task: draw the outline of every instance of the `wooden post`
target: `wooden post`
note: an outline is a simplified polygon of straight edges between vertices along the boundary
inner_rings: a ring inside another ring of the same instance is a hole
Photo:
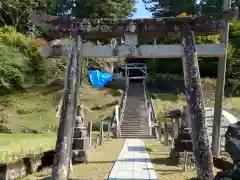
[[[111,122],[109,120],[108,125],[108,140],[110,140],[110,136],[111,128]]]
[[[162,123],[158,122],[157,132],[159,136],[159,140],[161,141],[162,137],[161,128],[161,124]]]
[[[184,150],[184,166],[183,170],[184,168],[184,172],[186,172],[188,161],[188,151]]]
[[[164,122],[164,145],[167,146],[168,146],[168,127],[167,122]]]
[[[157,140],[159,140],[159,136],[160,138],[159,133],[158,128],[159,130],[158,126],[155,126],[154,128],[154,132]]]
[[[76,115],[77,101],[77,97],[79,88],[80,78],[80,74],[82,54],[82,42],[80,36],[76,36],[75,40],[75,44],[73,47],[72,53],[67,66],[65,81],[63,99],[62,106],[60,116],[60,122],[58,130],[56,145],[55,152],[54,160],[52,168],[52,176],[53,180],[66,180],[68,179],[71,154],[72,149],[73,129],[75,126]]]
[[[181,31],[181,41],[183,53],[182,59],[186,92],[187,105],[190,119],[191,121],[191,126],[192,130],[191,134],[193,145],[193,150],[196,160],[197,178],[203,180],[213,180],[213,159],[212,154],[209,143],[206,125],[205,113],[204,102],[201,83],[199,68],[197,55],[196,48],[194,33],[186,24],[182,24]]]
[[[96,143],[96,147],[97,149],[100,143],[99,140],[100,142],[100,138],[98,133],[97,136]]]
[[[177,136],[178,136],[180,127],[179,126],[179,118],[176,118],[175,121],[176,135]]]
[[[178,133],[178,122],[177,124],[178,119],[173,119],[172,126],[173,133],[173,137],[172,140],[173,138],[172,143],[172,148],[175,148],[175,144],[174,141],[176,137],[177,139]]]
[[[93,146],[92,145],[92,121],[88,122],[88,128],[89,142],[89,147]]]
[[[219,58],[218,63],[217,81],[216,88],[215,100],[214,115],[213,127],[212,136],[212,149],[213,153],[217,158],[220,154],[220,138],[221,124],[222,110],[222,106],[224,98],[224,94],[225,80],[226,73],[227,55],[228,42],[229,30],[229,23],[226,21],[224,21],[224,28],[221,32],[221,40],[220,38],[221,43],[225,44],[225,51],[226,51],[224,56]],[[223,0],[223,10],[226,10],[230,8],[230,0]]]
[[[103,130],[104,124],[102,120],[100,123],[100,144],[102,147],[104,140],[104,128]]]

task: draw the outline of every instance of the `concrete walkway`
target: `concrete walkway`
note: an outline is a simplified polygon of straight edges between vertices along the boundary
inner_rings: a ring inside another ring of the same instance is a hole
[[[144,144],[143,140],[139,139],[127,139],[118,157],[118,158],[113,167],[108,178],[108,180],[157,180],[157,178],[147,151]],[[108,152],[111,153],[111,150]]]

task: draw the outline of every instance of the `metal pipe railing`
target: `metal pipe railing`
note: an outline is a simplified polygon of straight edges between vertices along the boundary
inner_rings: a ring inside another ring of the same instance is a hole
[[[113,128],[115,132],[115,136],[120,137],[121,135],[121,131],[120,127],[122,123],[124,115],[124,113],[126,105],[128,92],[129,87],[129,83],[127,79],[126,81],[126,85],[124,93],[121,100],[120,104],[115,106],[115,107],[111,121],[113,122],[111,122],[112,130]]]
[[[148,119],[149,123],[150,135],[152,135],[152,124],[157,122],[156,114],[155,113],[153,103],[150,95],[146,87],[146,82],[144,79],[143,83],[144,89],[144,94],[145,98],[146,106],[148,113]]]

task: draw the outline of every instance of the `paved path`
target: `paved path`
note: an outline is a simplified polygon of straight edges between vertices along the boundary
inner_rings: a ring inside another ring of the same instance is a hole
[[[157,180],[157,178],[147,151],[144,144],[143,140],[139,139],[127,139],[118,157],[118,158],[113,167],[108,178],[108,180]]]

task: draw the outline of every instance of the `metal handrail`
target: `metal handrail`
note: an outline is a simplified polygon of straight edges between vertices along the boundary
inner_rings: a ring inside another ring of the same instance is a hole
[[[146,84],[145,86],[145,81],[144,83],[145,93],[147,103],[146,101],[146,103],[148,111],[150,114],[150,119],[148,119],[152,121],[148,123],[151,124],[151,122],[152,122],[156,123],[157,121],[157,120],[153,104],[152,99],[150,95],[148,90],[147,89]]]
[[[121,135],[121,132],[120,127],[123,120],[125,108],[126,107],[127,97],[129,87],[129,83],[126,83],[125,92],[124,90],[124,95],[122,97],[120,104],[118,105],[119,106],[114,109],[112,119],[110,119],[111,123],[112,130],[115,131],[116,135],[117,136]],[[116,115],[116,108],[117,108],[118,113]],[[116,117],[117,116],[119,117]]]

